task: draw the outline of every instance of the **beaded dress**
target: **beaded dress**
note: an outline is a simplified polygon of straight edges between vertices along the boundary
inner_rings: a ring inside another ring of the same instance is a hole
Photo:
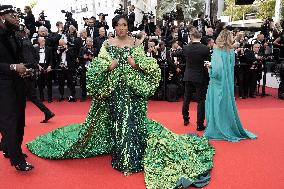
[[[93,157],[102,154],[112,154],[112,167],[117,170],[123,172],[129,172],[133,173],[143,171],[145,172],[145,181],[147,189],[176,188],[182,186],[186,187],[192,185],[201,187],[209,183],[210,177],[209,172],[213,166],[213,161],[214,149],[208,142],[207,138],[189,134],[178,135],[165,128],[159,123],[151,119],[147,118],[147,97],[153,94],[158,85],[161,76],[160,69],[155,59],[145,56],[144,50],[142,45],[129,48],[121,48],[110,45],[107,40],[103,45],[98,57],[94,59],[87,72],[87,88],[88,92],[93,98],[89,112],[84,123],[80,124],[73,124],[52,131],[44,135],[38,137],[27,144],[28,149],[33,153],[40,157],[50,159],[64,159]],[[130,53],[142,70],[135,70],[127,63],[127,59]],[[112,59],[118,59],[118,65],[113,71],[108,71],[108,68],[111,64]]]

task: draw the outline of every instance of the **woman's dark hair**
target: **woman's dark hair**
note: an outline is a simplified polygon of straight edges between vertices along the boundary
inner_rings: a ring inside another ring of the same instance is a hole
[[[112,20],[112,26],[114,29],[117,25],[119,20],[121,19],[125,19],[128,25],[128,16],[124,14],[120,14],[122,15],[116,15]]]

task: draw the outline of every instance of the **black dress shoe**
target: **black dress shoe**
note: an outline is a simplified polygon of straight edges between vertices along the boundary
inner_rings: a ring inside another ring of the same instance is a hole
[[[52,100],[52,99],[48,99],[48,103],[54,102]]]
[[[184,122],[184,126],[188,126],[189,124],[189,120],[185,121]]]
[[[197,131],[201,131],[205,130],[206,127],[203,125],[198,125],[197,127]]]
[[[50,120],[53,116],[54,118],[55,114],[51,112],[52,113],[45,114],[45,118],[42,122],[41,120],[41,123],[47,123],[49,119]]]
[[[256,98],[256,96],[255,95],[251,95],[248,97],[252,98]]]
[[[68,102],[76,102],[76,98],[75,98],[72,96],[71,95],[68,99]]]
[[[29,171],[33,169],[34,167],[34,166],[27,162],[23,162],[25,163],[20,163],[16,165],[15,166],[16,170],[21,171]]]

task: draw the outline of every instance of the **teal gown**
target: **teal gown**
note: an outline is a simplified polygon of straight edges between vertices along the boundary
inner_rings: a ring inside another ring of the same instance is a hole
[[[145,181],[147,189],[176,188],[182,186],[186,187],[190,185],[201,187],[209,183],[210,177],[209,173],[213,166],[213,161],[214,149],[208,142],[207,138],[186,134],[178,135],[165,128],[159,123],[153,120],[147,118],[147,97],[153,94],[159,83],[161,75],[159,67],[154,59],[145,56],[144,50],[142,45],[130,48],[120,48],[111,45],[106,41],[103,45],[98,57],[94,59],[87,72],[87,88],[88,92],[93,98],[89,112],[84,123],[80,124],[72,124],[52,131],[44,135],[38,137],[27,144],[28,149],[37,156],[49,159],[64,159],[93,157],[102,154],[112,154],[112,167],[117,170],[123,172],[129,172],[133,173],[143,171],[145,172]],[[133,69],[127,62],[127,58],[130,52],[141,69],[140,71]],[[118,59],[118,67],[111,71],[107,71],[112,59]]]
[[[209,72],[210,80],[207,92],[205,107],[206,115],[206,124],[207,126],[205,131],[204,136],[210,139],[223,140],[227,140],[232,142],[236,142],[242,139],[253,139],[257,136],[243,128],[239,117],[235,101],[234,92],[234,74],[235,54],[233,49],[229,50],[214,48],[212,56],[211,64],[211,68],[209,68]]]

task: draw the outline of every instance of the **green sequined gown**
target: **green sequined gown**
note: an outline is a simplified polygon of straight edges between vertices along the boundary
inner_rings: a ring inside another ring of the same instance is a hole
[[[153,94],[159,83],[160,77],[160,71],[155,59],[146,57],[144,51],[143,46],[139,46],[130,48],[120,48],[112,46],[105,42],[98,57],[94,59],[87,72],[87,87],[89,94],[93,96],[91,107],[87,117],[83,124],[73,124],[60,128],[38,137],[27,144],[28,149],[39,157],[51,159],[83,158],[92,157],[101,154],[112,154],[112,167],[122,172],[133,172],[145,171],[145,181],[147,189],[159,189],[163,188],[167,189],[176,188],[182,186],[186,187],[190,185],[201,187],[209,183],[210,177],[209,172],[213,165],[213,160],[214,150],[206,138],[186,134],[180,135],[173,133],[155,121],[147,118],[147,97]],[[143,71],[139,71],[132,68],[127,62],[127,58],[130,52],[135,61]],[[108,68],[114,58],[118,60],[118,67],[109,72]]]

